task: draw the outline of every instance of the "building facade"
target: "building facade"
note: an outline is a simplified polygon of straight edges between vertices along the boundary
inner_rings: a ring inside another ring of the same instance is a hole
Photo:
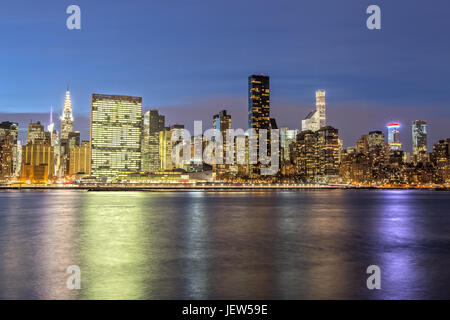
[[[142,115],[142,98],[138,97],[115,95],[93,94],[91,97],[91,111],[90,132],[91,154],[91,169],[90,173],[93,177],[110,179],[120,172],[140,171],[141,165],[141,137]]]
[[[144,115],[143,121],[142,136],[142,157],[141,170],[145,172],[152,172],[159,171],[161,168],[159,153],[160,132],[164,130],[165,121],[165,117],[159,114],[158,110],[148,110]]]
[[[390,123],[387,125],[388,133],[388,142],[390,149],[390,150],[395,151],[402,150],[402,144],[400,141],[400,124],[398,123]]]
[[[69,133],[73,131],[73,120],[74,122],[72,111],[72,106],[69,89],[68,91],[67,89],[63,107],[61,119],[61,139],[68,139],[69,135]]]
[[[427,123],[424,121],[419,120],[415,120],[412,124],[412,141],[413,155],[417,156],[421,153],[426,153],[427,151]]]
[[[326,126],[326,94],[325,90],[320,89],[316,91],[316,109],[310,112],[304,120],[302,120],[302,131],[307,131],[309,130],[314,132],[325,126]]]
[[[18,169],[17,167],[20,163],[17,143],[18,141],[18,131],[19,127],[17,123],[9,122],[1,122],[0,125],[0,181],[4,181],[9,180],[16,176]]]
[[[220,178],[228,174],[231,163],[227,163],[227,155],[227,151],[233,153],[232,162],[234,162],[234,150],[231,148],[234,142],[235,141],[228,141],[227,130],[231,130],[231,117],[226,110],[222,110],[217,114],[213,116],[213,128],[215,132],[214,140],[221,141],[217,146],[215,150],[216,154],[221,157],[220,163],[213,163],[213,169],[216,173],[216,177]]]
[[[85,175],[89,174],[90,170],[90,141],[82,141],[81,146],[74,146],[70,148],[69,169],[69,175],[73,176],[74,175],[84,174]]]
[[[54,148],[48,144],[45,144],[40,141],[36,141],[36,142],[22,147],[22,151],[21,172],[20,181],[34,183],[47,183],[54,178]]]

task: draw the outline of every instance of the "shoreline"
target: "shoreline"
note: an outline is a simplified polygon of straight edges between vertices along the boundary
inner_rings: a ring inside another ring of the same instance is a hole
[[[363,186],[333,186],[335,185],[325,186],[287,185],[258,185],[254,186],[230,185],[168,185],[142,186],[66,186],[46,186],[26,185],[24,186],[0,186],[0,191],[5,190],[74,190],[97,191],[156,191],[160,190],[171,191],[209,190],[226,191],[234,191],[238,190],[247,191],[255,190],[259,191],[264,190],[419,190],[442,191],[450,191],[450,188],[442,187],[385,187]]]

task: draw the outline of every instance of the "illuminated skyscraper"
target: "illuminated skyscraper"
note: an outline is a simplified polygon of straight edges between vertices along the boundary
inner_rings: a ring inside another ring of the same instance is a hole
[[[159,115],[158,110],[148,110],[144,115],[143,125],[142,140],[142,171],[149,172],[159,171],[161,166],[159,154],[159,146],[160,138],[159,140],[160,133],[164,128],[165,122],[165,118],[163,115]]]
[[[55,129],[55,125],[53,121],[53,109],[51,105],[50,112],[50,116],[49,123],[47,127],[47,129],[50,134],[50,142],[51,146],[54,146],[59,144],[59,140],[58,133]]]
[[[33,143],[22,147],[21,175],[20,179],[23,183],[27,181],[34,182],[45,183],[52,179],[54,174],[54,148],[48,144],[44,143],[40,140],[37,140]]]
[[[44,129],[44,127],[40,122],[40,121],[35,122],[37,123],[30,122],[28,128],[27,144],[32,144],[38,141],[42,142],[46,141],[46,137]]]
[[[259,143],[260,129],[267,130],[267,150],[270,150],[270,139],[269,135],[270,123],[270,82],[268,76],[260,75],[251,75],[248,80],[249,92],[248,121],[249,129],[254,129],[256,136],[256,144],[251,144],[249,152],[252,159],[258,159],[257,164],[251,166],[251,174],[259,175],[261,166],[260,159],[260,148]]]
[[[422,152],[425,153],[427,152],[427,124],[425,121],[417,120],[412,122],[412,139],[413,155],[417,155]]]
[[[338,130],[330,126],[326,126],[315,132],[310,130],[302,131],[297,135],[297,139],[295,145],[295,157],[294,162],[298,176],[305,181],[328,182],[338,178],[339,170],[339,154],[340,144],[338,134]]]
[[[317,131],[317,144],[318,146],[317,151],[318,161],[317,174],[324,177],[337,176],[339,173],[339,143],[338,130],[330,126],[325,126]]]
[[[18,134],[19,128],[18,123],[6,121],[0,123],[0,136],[3,136],[7,134],[11,135],[13,139],[13,143],[16,144],[18,140]]]
[[[280,131],[280,143],[282,155],[282,160],[285,161],[290,161],[290,145],[296,141],[296,137],[298,133],[297,129],[290,130],[289,128],[281,128]]]
[[[112,95],[92,94],[91,99],[91,113],[90,130],[91,152],[91,175],[97,177],[103,177],[112,178],[117,173],[122,172],[139,171],[141,166],[141,134],[142,112],[142,98],[128,96]]]
[[[84,174],[88,174],[90,165],[90,145],[89,141],[82,141],[81,146],[74,146],[70,148],[69,175]]]
[[[385,143],[386,145],[384,134],[381,132],[383,131],[370,131],[367,137],[369,150],[370,151],[377,149],[381,149],[385,147]]]
[[[172,148],[171,137],[171,133],[170,128],[165,127],[164,129],[159,132],[159,147],[160,169],[163,170],[171,170],[173,169],[173,165],[171,156]]]
[[[325,90],[316,90],[316,110],[311,111],[303,121],[302,119],[302,131],[310,130],[314,132],[325,126],[326,126],[326,94]]]
[[[217,114],[213,116],[213,127],[216,132],[214,138],[218,140],[222,138],[222,144],[215,149],[218,154],[222,154],[222,163],[218,163],[213,165],[213,169],[219,177],[229,172],[229,167],[230,163],[227,164],[227,149],[229,152],[233,152],[233,150],[229,149],[233,141],[227,141],[227,130],[231,129],[231,116],[227,114],[227,110],[222,110]]]
[[[253,128],[257,131],[260,129],[269,129],[270,121],[270,100],[269,77],[262,75],[251,75],[249,78],[249,97],[248,120],[249,128]]]
[[[325,90],[316,90],[316,109],[318,113],[319,119],[319,124],[320,128],[319,129],[326,126],[326,102],[325,100],[326,94]]]
[[[185,165],[188,164],[188,160],[186,161],[183,160],[183,152],[180,147],[185,145],[185,143],[189,143],[184,140],[185,136],[185,132],[184,125],[177,124],[170,126],[170,137],[171,141],[170,145],[171,147],[169,155],[172,159],[173,168],[180,168],[184,169]],[[179,150],[175,150],[176,147]]]
[[[61,139],[68,139],[69,133],[73,131],[73,123],[72,106],[71,101],[70,94],[69,90],[67,90],[62,113],[61,120]]]
[[[390,123],[387,125],[388,131],[388,143],[391,151],[397,151],[402,149],[402,144],[400,141],[400,133],[399,128],[400,130],[400,124],[396,123]]]
[[[6,180],[10,179],[16,175],[17,167],[19,162],[18,159],[18,149],[17,145],[18,129],[18,124],[10,122],[2,122],[0,125],[0,180]]]

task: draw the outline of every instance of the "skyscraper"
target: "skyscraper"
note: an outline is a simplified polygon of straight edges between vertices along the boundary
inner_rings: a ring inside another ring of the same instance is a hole
[[[18,163],[18,150],[17,146],[18,128],[18,124],[10,122],[2,122],[0,125],[0,181],[12,178],[15,175]]]
[[[373,151],[372,150],[384,148],[385,144],[386,144],[384,136],[385,135],[381,132],[383,131],[370,131],[367,137],[369,150],[369,151]]]
[[[217,114],[213,116],[213,127],[216,131],[215,135],[215,139],[221,139],[223,143],[216,148],[217,153],[222,155],[222,163],[218,163],[213,165],[214,172],[216,170],[216,175],[220,177],[229,171],[229,167],[230,163],[227,164],[227,152],[234,152],[230,147],[232,145],[232,141],[227,141],[227,130],[231,129],[231,117],[226,110],[222,110]]]
[[[27,144],[32,144],[38,141],[42,142],[46,141],[46,137],[44,129],[44,127],[40,122],[40,121],[35,122],[37,123],[30,122],[28,128]]]
[[[317,138],[318,150],[317,148],[318,163],[317,174],[325,177],[336,176],[339,174],[339,143],[338,130],[330,126],[325,126],[317,131]]]
[[[387,125],[388,131],[388,143],[391,151],[397,151],[402,149],[402,144],[400,141],[400,124],[398,123],[390,123]]]
[[[161,166],[159,154],[159,143],[160,141],[159,136],[161,131],[164,130],[165,121],[165,117],[159,114],[158,110],[148,110],[144,115],[143,123],[142,142],[142,171],[148,172],[152,172],[160,170]]]
[[[297,139],[295,145],[295,157],[294,162],[297,173],[301,179],[305,181],[326,182],[336,180],[339,173],[339,150],[340,146],[338,134],[338,129],[328,126],[326,126],[315,132],[310,130],[302,131],[297,135]]]
[[[267,141],[266,143],[267,149],[270,153],[270,139],[269,135],[270,123],[270,84],[268,76],[260,75],[251,75],[248,82],[249,90],[248,122],[249,128],[255,130],[256,140],[256,145],[251,144],[249,152],[252,159],[257,159],[257,163],[250,166],[250,171],[251,175],[259,175],[261,166],[260,159],[261,158],[259,142],[260,129],[267,130]]]
[[[326,126],[326,103],[325,98],[326,94],[325,90],[316,90],[316,109],[318,113],[319,119],[319,124],[320,128],[319,129]]]
[[[73,131],[73,123],[72,106],[71,102],[70,93],[68,89],[67,88],[61,119],[61,139],[68,139],[69,133]]]
[[[422,152],[425,153],[427,152],[427,123],[424,121],[419,120],[415,120],[412,124],[412,141],[413,155],[417,155]]]
[[[33,143],[22,147],[21,175],[20,179],[23,183],[27,181],[32,182],[46,183],[54,177],[54,148],[48,143],[44,143],[40,140],[37,140]]]
[[[6,135],[7,133],[11,135],[13,137],[13,141],[15,145],[16,144],[18,139],[18,134],[19,128],[18,123],[6,121],[0,123],[0,136]]]
[[[170,128],[166,127],[164,129],[159,132],[159,147],[160,169],[163,170],[171,170],[173,169],[173,165],[171,156],[172,148],[171,137],[171,133]]]
[[[84,174],[88,174],[90,165],[90,145],[89,141],[82,141],[81,146],[74,146],[70,148],[69,173],[69,175]]]
[[[326,126],[326,94],[325,90],[316,90],[316,109],[310,112],[304,120],[302,120],[302,131],[310,130],[314,132],[325,126]]]
[[[249,78],[249,97],[248,120],[249,128],[253,128],[257,131],[260,129],[269,129],[270,121],[270,98],[269,77],[262,75],[250,75]]]
[[[55,146],[55,145],[59,144],[59,140],[58,133],[55,129],[55,125],[53,121],[53,109],[51,105],[50,112],[50,116],[49,123],[47,127],[47,129],[50,134],[50,142],[51,146]]]
[[[115,174],[122,172],[139,171],[141,166],[141,134],[142,112],[142,97],[137,97],[114,95],[92,94],[91,101],[90,137],[91,145],[91,175],[97,177],[113,178]]]
[[[282,160],[285,161],[290,161],[290,145],[296,141],[296,137],[298,133],[298,129],[293,129],[291,130],[285,127],[280,129],[280,141]]]

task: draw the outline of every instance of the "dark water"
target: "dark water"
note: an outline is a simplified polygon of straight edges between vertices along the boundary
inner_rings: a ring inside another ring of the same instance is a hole
[[[116,299],[239,299],[243,298],[266,299],[343,299],[347,298],[380,299],[450,298],[450,193],[435,191],[317,190],[313,191],[215,192],[192,191],[178,192],[9,191],[0,193],[0,298],[49,299]],[[381,290],[368,290],[366,286],[366,268],[373,263],[381,268]],[[66,267],[77,264],[81,269],[81,290],[69,290],[66,286]]]

